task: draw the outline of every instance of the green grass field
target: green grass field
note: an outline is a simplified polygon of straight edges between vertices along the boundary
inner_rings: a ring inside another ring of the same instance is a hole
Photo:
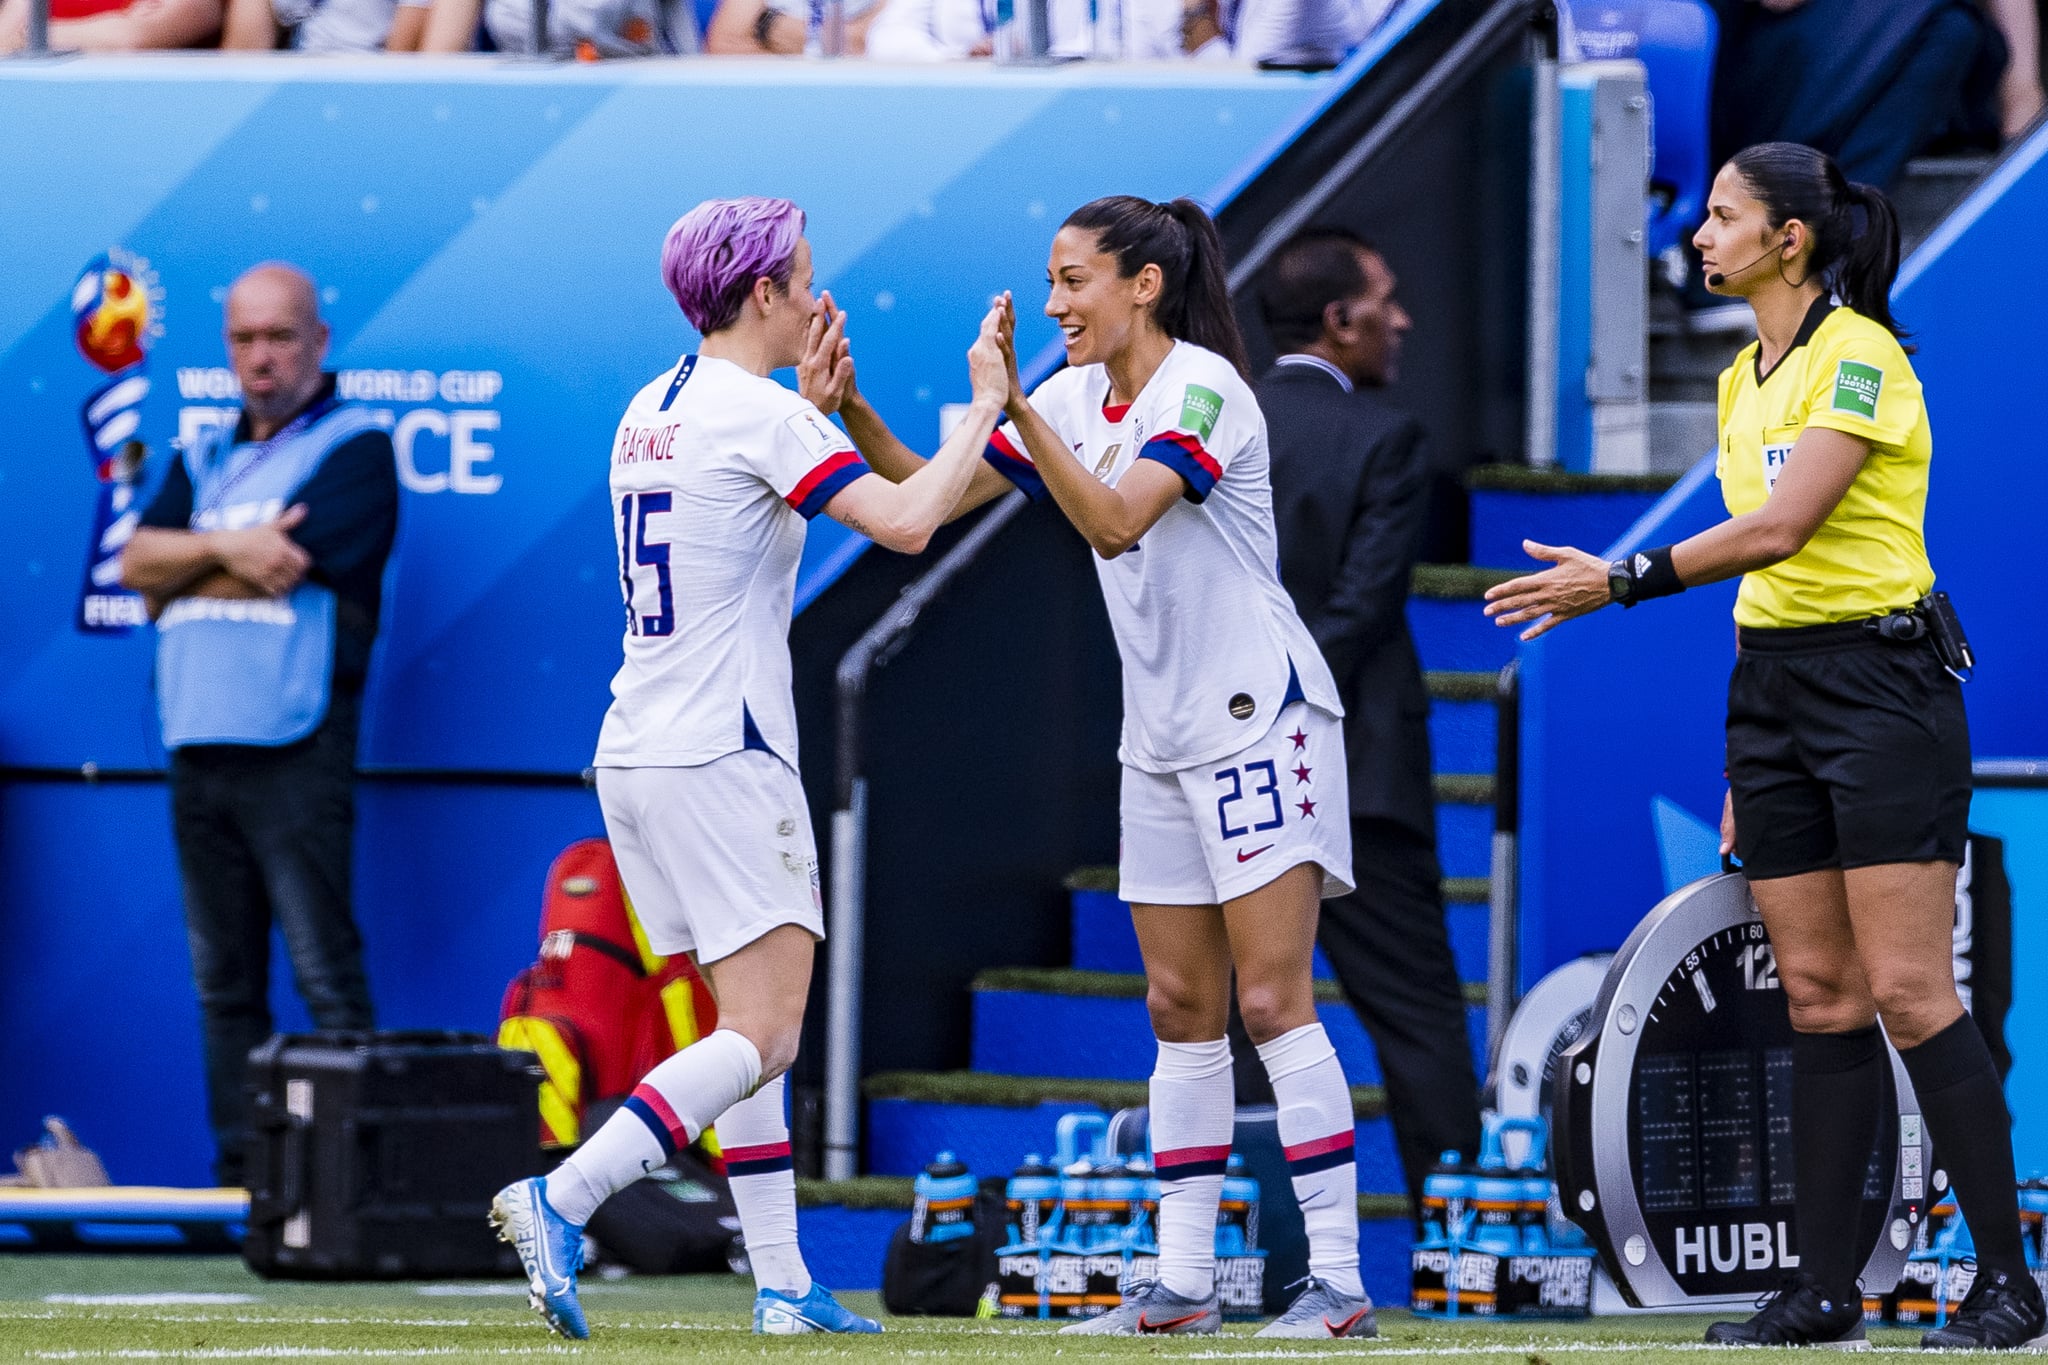
[[[788,1359],[1085,1361],[1126,1358],[1254,1360],[1341,1356],[1525,1365],[1567,1361],[1699,1362],[1702,1319],[1686,1317],[1576,1323],[1443,1324],[1386,1312],[1379,1342],[1325,1344],[1252,1341],[1250,1326],[1227,1328],[1222,1337],[1139,1341],[1058,1338],[1048,1326],[890,1318],[884,1337],[760,1339],[746,1331],[751,1285],[732,1276],[590,1281],[583,1294],[596,1334],[588,1343],[565,1343],[549,1336],[525,1306],[523,1288],[509,1283],[315,1285],[261,1281],[227,1257],[68,1256],[0,1254],[0,1360],[192,1360],[295,1359],[480,1361],[557,1356],[604,1362]],[[1875,1347],[1916,1348],[1917,1332],[1872,1331]],[[879,1311],[873,1295],[850,1295],[865,1312]]]

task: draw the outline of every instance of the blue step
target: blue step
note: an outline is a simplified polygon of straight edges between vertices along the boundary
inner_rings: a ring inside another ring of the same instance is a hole
[[[1156,1048],[1139,977],[1031,971],[990,974],[988,980],[1001,984],[1031,983],[1041,989],[988,988],[978,983],[973,995],[971,1067],[989,1074],[1142,1081],[1152,1073]],[[1376,1053],[1355,1011],[1343,1001],[1322,1001],[1316,1007],[1350,1085],[1379,1085],[1383,1080]],[[1485,1070],[1486,1024],[1484,1006],[1467,1005],[1468,1032],[1477,1070]],[[1099,993],[1127,989],[1129,994]]]
[[[1077,890],[1070,893],[1072,912],[1072,966],[1082,970],[1125,973],[1142,973],[1142,961],[1127,905],[1111,891]],[[1447,926],[1461,981],[1486,979],[1490,912],[1481,886],[1454,883],[1447,886]],[[1316,975],[1324,980],[1334,976],[1320,949],[1314,958]]]
[[[1439,801],[1436,809],[1439,857],[1442,875],[1448,878],[1485,878],[1491,876],[1494,815],[1492,803],[1466,803]]]
[[[1361,1219],[1360,1230],[1360,1273],[1364,1288],[1377,1305],[1399,1307],[1406,1304],[1410,1295],[1411,1251],[1415,1236],[1414,1226],[1407,1217]]]
[[[1029,1153],[1049,1154],[1054,1150],[1056,1121],[1067,1112],[1109,1112],[1100,1106],[1079,1102],[1048,1100],[1023,1108],[981,1104],[952,1104],[910,1099],[872,1099],[867,1102],[869,1174],[913,1176],[941,1150],[950,1150],[977,1176],[1008,1174]],[[1406,1189],[1389,1121],[1378,1117],[1358,1120],[1355,1131],[1358,1187],[1369,1192]],[[1142,1091],[1133,1100],[1142,1104]]]
[[[1521,549],[1524,538],[1555,546],[1570,546],[1600,555],[1655,503],[1672,482],[1668,477],[1538,474],[1519,469],[1474,471],[1470,479],[1470,562],[1485,566],[1534,570],[1540,566]]]
[[[1515,656],[1516,640],[1514,631],[1498,627],[1482,613],[1483,602],[1476,598],[1440,598],[1410,597],[1407,610],[1410,629],[1423,667],[1427,670],[1452,671],[1497,671]]]
[[[1437,772],[1481,773],[1494,771],[1497,763],[1498,708],[1492,700],[1455,700],[1436,698],[1430,704],[1428,725],[1432,763]]]
[[[881,1288],[883,1264],[894,1229],[909,1218],[907,1209],[850,1208],[829,1204],[798,1207],[798,1232],[806,1265],[817,1282],[835,1291],[873,1291]]]

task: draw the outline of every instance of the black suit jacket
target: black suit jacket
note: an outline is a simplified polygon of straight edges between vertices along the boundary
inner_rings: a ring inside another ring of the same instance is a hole
[[[1414,419],[1369,390],[1347,395],[1333,375],[1307,365],[1276,365],[1255,388],[1269,431],[1273,497],[1282,581],[1331,668],[1343,705],[1352,815],[1393,820],[1434,838],[1434,804],[1427,722],[1429,699],[1405,614],[1410,577],[1427,524],[1429,475],[1425,433]]]

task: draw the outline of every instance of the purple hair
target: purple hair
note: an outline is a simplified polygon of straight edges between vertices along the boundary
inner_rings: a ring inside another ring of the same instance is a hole
[[[767,276],[780,288],[788,285],[797,244],[805,227],[805,213],[788,199],[753,197],[704,201],[671,226],[662,249],[661,270],[664,282],[698,333],[708,335],[732,325],[758,277]]]

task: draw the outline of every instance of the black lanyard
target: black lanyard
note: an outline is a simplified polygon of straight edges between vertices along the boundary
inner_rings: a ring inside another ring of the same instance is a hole
[[[253,449],[238,469],[224,478],[207,502],[204,510],[217,511],[224,503],[227,495],[234,485],[257,467],[281,444],[299,435],[338,406],[338,397],[330,394],[308,408],[263,442],[253,444]],[[233,427],[229,431],[229,455],[241,447],[232,441]]]

